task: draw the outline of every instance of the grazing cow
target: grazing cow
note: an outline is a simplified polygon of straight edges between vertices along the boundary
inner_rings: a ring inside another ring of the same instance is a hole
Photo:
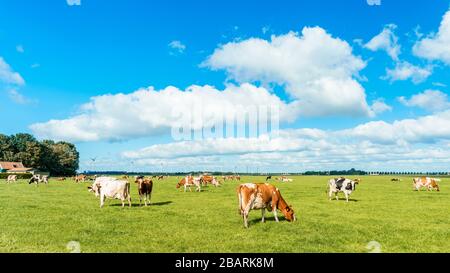
[[[100,207],[103,208],[104,204],[106,198],[116,199],[120,199],[122,202],[122,207],[126,206],[125,205],[125,200],[127,200],[130,208],[131,206],[130,184],[129,181],[123,180],[119,180],[115,178],[107,177],[97,177],[91,186],[87,187],[89,191],[94,193],[96,197],[100,197]]]
[[[129,176],[127,175],[125,175],[123,176],[122,177],[123,180],[128,180],[129,178]]]
[[[237,192],[239,203],[239,212],[243,217],[245,228],[248,228],[248,215],[250,210],[257,209],[261,209],[262,215],[262,222],[265,222],[265,210],[272,211],[277,222],[279,222],[277,215],[278,208],[284,215],[287,221],[295,221],[296,217],[292,207],[288,205],[281,195],[279,189],[272,185],[266,183],[262,184],[247,183],[238,185]]]
[[[144,199],[144,203],[146,207],[147,205],[147,199],[148,201],[149,206],[150,205],[152,190],[153,186],[153,182],[151,179],[147,179],[143,176],[138,176],[135,181],[138,185],[138,192],[140,200],[140,207],[142,204],[142,199]]]
[[[398,182],[403,181],[399,178],[392,178],[391,181],[394,182]]]
[[[43,183],[48,184],[48,175],[44,175],[42,176],[38,174],[39,175],[34,175],[30,178],[29,183],[30,184],[35,183],[37,187],[39,183]]]
[[[442,180],[435,178],[426,177],[422,177],[420,178],[413,178],[413,185],[414,189],[418,191],[423,187],[424,187],[428,190],[426,191],[431,191],[434,189],[438,190],[436,191],[441,191],[437,182],[439,182]]]
[[[362,180],[360,178],[356,178],[352,180],[355,181],[358,185]]]
[[[87,178],[87,176],[83,174],[75,176],[74,180],[75,180],[76,183],[83,182],[85,182]]]
[[[160,177],[159,175],[157,179],[159,180],[163,180],[164,178],[163,174],[162,176],[161,174]]]
[[[235,179],[239,181],[241,180],[240,176],[238,175],[239,176],[235,176]]]
[[[186,192],[188,187],[189,187],[189,190],[192,191],[191,187],[194,186],[196,187],[196,191],[200,192],[201,190],[201,178],[199,177],[187,176],[183,178],[182,178],[178,184],[176,186],[177,190],[178,189],[182,186],[184,186],[184,192]]]
[[[200,177],[200,180],[203,186],[207,186],[207,184],[211,184],[215,186],[216,187],[220,186],[219,182],[217,181],[216,177],[205,175],[204,175]]]
[[[9,175],[7,178],[7,182],[8,184],[13,182],[17,182],[17,175]]]
[[[60,181],[64,181],[67,179],[65,177],[61,177],[56,180]]]
[[[294,180],[286,177],[282,177],[281,180],[281,182],[291,182]]]
[[[334,192],[336,200],[339,200],[338,195],[339,192],[343,192],[346,198],[346,201],[349,202],[349,197],[352,192],[355,191],[357,182],[356,182],[352,180],[341,177],[342,178],[336,178],[329,180],[328,187],[328,196],[330,201],[332,199],[332,195]]]
[[[266,182],[267,181],[272,179],[272,176],[267,176],[266,178]]]

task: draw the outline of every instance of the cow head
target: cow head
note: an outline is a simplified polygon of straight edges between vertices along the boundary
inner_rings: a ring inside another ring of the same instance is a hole
[[[181,181],[177,183],[179,184],[176,185],[177,190],[178,189],[185,184],[185,178],[184,178],[180,180]]]
[[[294,211],[291,206],[287,206],[286,208],[282,210],[283,213],[287,221],[292,222],[292,221],[296,221],[296,217]]]
[[[101,185],[99,183],[95,183],[95,181],[92,186],[87,187],[89,192],[93,192],[94,193],[97,198],[100,194]]]

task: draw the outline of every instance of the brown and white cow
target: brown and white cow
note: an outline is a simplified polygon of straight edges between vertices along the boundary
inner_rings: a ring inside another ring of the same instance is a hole
[[[431,191],[434,189],[438,190],[436,191],[441,191],[437,182],[439,182],[442,180],[435,178],[425,177],[421,177],[419,178],[413,178],[413,185],[414,189],[418,191],[423,187],[424,187],[428,190],[426,191]]]
[[[87,178],[87,176],[83,174],[79,175],[76,175],[74,178],[75,182],[77,183],[81,182],[85,182]]]
[[[194,177],[190,175],[181,179],[179,183],[176,186],[177,190],[178,189],[183,186],[184,186],[184,192],[186,192],[188,187],[189,187],[189,190],[192,191],[191,187],[194,186],[196,187],[196,191],[200,192],[201,190],[201,177]]]
[[[142,198],[144,201],[145,206],[147,206],[147,199],[150,206],[151,197],[153,186],[153,181],[142,176],[138,176],[135,181],[138,185],[138,192],[140,200],[140,205],[142,205]]]
[[[200,180],[203,186],[208,186],[206,185],[211,184],[216,187],[220,186],[219,182],[217,181],[216,177],[207,175],[204,175],[200,177]]]
[[[245,227],[248,228],[248,215],[250,210],[261,209],[262,215],[262,222],[265,222],[265,210],[272,211],[275,217],[276,222],[279,222],[277,214],[278,208],[283,213],[287,221],[296,221],[296,216],[291,206],[288,205],[281,195],[279,189],[272,185],[265,183],[266,184],[261,183],[257,184],[253,183],[246,183],[238,186],[237,192],[239,203],[239,211],[243,218]]]
[[[7,182],[8,184],[13,182],[17,182],[17,175],[9,175],[7,178]]]

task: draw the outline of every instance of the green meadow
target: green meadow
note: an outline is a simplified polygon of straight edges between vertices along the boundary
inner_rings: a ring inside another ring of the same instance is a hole
[[[260,223],[261,211],[250,211],[249,229],[245,229],[238,211],[238,202],[236,194],[237,181],[227,181],[220,187],[203,187],[201,192],[184,192],[175,188],[178,178],[174,176],[155,183],[150,207],[140,207],[136,186],[133,182],[131,190],[133,206],[122,208],[119,200],[108,200],[103,208],[99,209],[99,200],[86,189],[91,183],[75,184],[72,180],[62,181],[50,180],[49,185],[41,184],[37,187],[22,180],[14,184],[6,184],[5,180],[0,180],[0,252],[71,252],[73,244],[79,244],[80,252],[161,252],[166,253],[177,252],[253,252],[275,253],[322,252],[370,252],[370,245],[378,245],[382,252],[450,252],[450,178],[442,178],[441,192],[413,191],[411,177],[402,177],[402,182],[391,182],[389,176],[364,176],[347,204],[340,193],[340,200],[328,201],[325,191],[329,177],[295,176],[292,182],[283,183],[272,180],[288,203],[292,205],[297,215],[298,221],[291,223],[280,217],[280,223],[275,223],[272,213],[266,213],[266,223]],[[243,177],[240,182],[265,182],[265,177]]]

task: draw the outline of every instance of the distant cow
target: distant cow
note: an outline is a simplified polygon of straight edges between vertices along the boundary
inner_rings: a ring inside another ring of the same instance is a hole
[[[85,182],[87,178],[87,176],[83,174],[79,175],[76,175],[74,178],[75,182],[77,183],[81,182]]]
[[[184,192],[186,192],[188,187],[189,187],[189,190],[192,191],[191,187],[194,186],[196,187],[196,191],[200,192],[201,190],[201,178],[199,177],[194,177],[189,175],[181,179],[179,183],[176,186],[177,190],[178,189],[182,186],[184,186]]]
[[[394,182],[399,182],[402,180],[399,178],[392,178],[391,181]]]
[[[266,178],[266,182],[267,181],[272,179],[272,176],[267,176]]]
[[[217,180],[216,177],[205,175],[204,175],[200,177],[201,184],[204,186],[208,185],[206,184],[211,184],[215,186],[216,187],[220,186],[220,184]]]
[[[56,180],[60,181],[64,181],[67,179],[65,177],[61,177]]]
[[[339,200],[338,195],[339,192],[343,192],[345,196],[347,202],[349,201],[349,197],[352,192],[355,191],[357,182],[352,180],[341,177],[342,178],[336,178],[329,180],[328,187],[328,196],[330,201],[332,199],[332,195],[334,192],[336,200]]]
[[[36,175],[34,175],[30,178],[29,183],[30,184],[34,183],[37,187],[39,183],[43,183],[48,184],[48,175],[42,175],[42,176],[38,174]]]
[[[414,189],[418,191],[423,187],[424,187],[428,190],[426,191],[431,191],[434,189],[438,190],[436,191],[441,191],[437,182],[439,182],[442,180],[435,178],[426,177],[422,177],[420,178],[413,178],[413,185]]]
[[[88,189],[89,191],[94,193],[96,197],[100,197],[100,205],[101,209],[104,205],[105,198],[118,199],[122,201],[122,207],[126,206],[125,205],[125,200],[127,200],[130,208],[131,206],[130,183],[127,181],[109,177],[98,177]]]
[[[153,181],[150,179],[146,179],[146,178],[142,176],[138,176],[135,181],[138,185],[138,192],[140,200],[140,205],[142,205],[142,199],[144,199],[144,203],[146,207],[147,205],[147,199],[148,201],[149,206],[150,204],[152,191],[153,185]]]
[[[292,182],[293,180],[293,179],[285,177],[282,177],[281,180],[283,182]]]
[[[165,176],[161,175],[157,177],[158,180],[162,180],[165,178],[163,177]]]
[[[247,183],[238,185],[237,192],[239,203],[239,211],[243,218],[245,227],[248,228],[248,215],[250,210],[257,209],[261,209],[262,215],[262,222],[265,222],[265,210],[272,211],[277,222],[279,222],[277,215],[277,209],[281,210],[287,221],[295,221],[296,217],[292,207],[288,205],[281,195],[279,189],[272,185],[266,183],[262,184]]]
[[[7,178],[7,182],[8,184],[13,182],[17,182],[17,175],[9,175]]]

